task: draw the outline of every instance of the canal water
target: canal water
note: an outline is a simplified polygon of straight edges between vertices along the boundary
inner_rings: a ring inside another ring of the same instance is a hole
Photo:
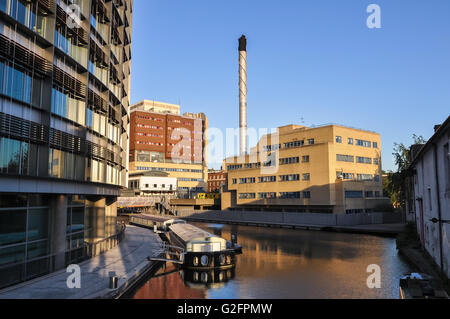
[[[234,235],[243,249],[243,254],[237,256],[236,266],[234,270],[216,274],[209,274],[210,278],[216,276],[216,283],[201,284],[202,277],[198,275],[181,271],[169,264],[160,269],[126,297],[137,299],[156,299],[167,298],[171,299],[210,298],[217,299],[264,298],[268,299],[353,298],[398,298],[398,287],[400,275],[413,271],[397,253],[395,239],[367,235],[285,229],[265,228],[232,225],[200,224],[195,225],[228,240]],[[381,288],[370,289],[367,285],[368,274],[367,269],[369,265],[378,265],[381,270]]]

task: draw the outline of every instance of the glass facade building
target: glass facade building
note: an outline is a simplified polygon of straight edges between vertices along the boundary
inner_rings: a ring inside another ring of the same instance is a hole
[[[0,0],[0,288],[39,276],[78,261],[86,255],[86,247],[115,235],[117,231],[117,197],[127,184],[129,108],[131,57],[132,0]]]

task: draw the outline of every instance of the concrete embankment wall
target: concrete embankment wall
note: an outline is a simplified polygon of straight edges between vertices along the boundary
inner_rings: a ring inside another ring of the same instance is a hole
[[[206,211],[180,210],[177,217],[189,217],[199,219],[235,222],[253,222],[296,225],[340,226],[349,226],[374,224],[393,223],[401,222],[401,215],[392,213],[375,213],[365,214],[343,215],[330,214],[310,213],[271,212],[245,211]]]

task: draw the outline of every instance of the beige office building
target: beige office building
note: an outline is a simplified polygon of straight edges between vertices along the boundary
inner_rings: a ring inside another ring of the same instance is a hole
[[[227,188],[222,194],[222,208],[253,210],[310,212],[349,214],[375,211],[377,206],[387,201],[382,196],[381,163],[381,139],[378,133],[336,125],[329,125],[312,128],[295,125],[290,125],[277,128],[277,133],[263,136],[256,146],[246,156],[226,158],[223,166],[228,174]]]

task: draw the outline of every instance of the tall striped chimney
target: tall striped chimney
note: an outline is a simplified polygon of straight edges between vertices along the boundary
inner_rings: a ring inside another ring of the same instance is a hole
[[[240,95],[239,93],[240,111],[240,154],[243,155],[247,154],[247,49],[246,51],[247,41],[245,35],[242,35],[239,39],[239,87]]]

